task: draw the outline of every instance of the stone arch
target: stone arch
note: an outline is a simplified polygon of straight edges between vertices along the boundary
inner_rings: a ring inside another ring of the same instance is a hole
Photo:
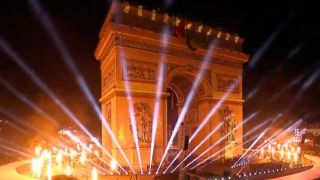
[[[200,114],[199,106],[200,102],[198,101],[199,97],[210,97],[211,93],[210,77],[210,71],[205,71],[201,79],[197,79],[198,68],[191,65],[185,65],[185,66],[169,64],[164,82],[164,92],[170,89],[177,98],[177,105],[174,111],[170,114],[175,114],[176,110],[179,118],[180,113],[183,108],[184,102],[186,99],[192,86],[195,81],[199,81],[199,85],[195,94],[196,97],[192,99],[188,112],[185,116],[182,126],[179,131],[175,139],[173,144],[178,145],[175,143],[181,144],[183,141],[184,135],[188,134],[189,136],[193,133],[195,129],[198,125]],[[167,114],[167,124],[170,124],[170,128],[174,123],[171,122],[176,122],[172,115]],[[168,135],[171,133],[169,128],[167,130]],[[169,112],[169,109],[166,110]],[[169,103],[169,99],[167,102]]]
[[[198,68],[195,67],[191,65],[186,65],[184,66],[178,66],[169,68],[166,75],[164,83],[164,88],[165,90],[169,88],[170,86],[175,92],[174,84],[171,82],[174,77],[180,76],[188,79],[192,82],[196,80],[199,80],[200,82],[197,93],[199,97],[208,97],[210,96],[212,91],[211,88],[210,81],[208,76],[210,76],[210,73],[207,71],[204,72],[202,77],[201,79],[197,79]],[[179,96],[179,92],[176,92],[177,96]],[[184,100],[184,98],[180,98],[183,100]]]
[[[174,92],[177,97],[179,103],[183,103],[184,101],[184,96],[179,87],[173,83],[169,83],[168,87],[164,89],[171,88],[173,92]]]

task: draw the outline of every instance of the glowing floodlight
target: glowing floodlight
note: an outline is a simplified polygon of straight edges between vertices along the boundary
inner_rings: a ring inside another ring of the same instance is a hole
[[[280,150],[281,146],[282,145],[278,143],[277,146],[277,150]]]
[[[86,158],[86,153],[87,152],[83,151],[82,150],[80,158],[80,162],[83,166],[85,164],[87,157]]]
[[[127,2],[125,3],[124,12],[128,14],[130,10],[130,6],[129,2]]]
[[[155,21],[156,19],[156,10],[152,10],[152,13],[151,20]]]
[[[117,169],[117,162],[113,160],[110,162],[110,167],[113,171]]]
[[[93,168],[92,171],[92,180],[98,180],[98,172],[96,168]]]
[[[42,148],[40,147],[42,146],[36,146],[34,150],[36,156],[40,156]]]
[[[37,178],[41,177],[43,164],[43,159],[44,158],[40,157],[36,159],[36,167],[35,165],[36,169],[36,177],[39,177]]]
[[[260,153],[263,158],[264,156],[264,148],[261,148],[261,149]]]
[[[52,179],[52,165],[51,154],[49,151],[48,156],[47,171],[47,179],[50,180]]]
[[[298,153],[296,152],[293,153],[294,161],[296,164],[298,161]]]
[[[289,162],[291,159],[291,153],[288,149],[287,154],[287,158]]]
[[[284,149],[281,149],[280,152],[280,159],[283,159],[284,155]]]
[[[59,148],[58,154],[56,156],[56,162],[60,167],[62,165],[63,155],[63,151],[60,149]]]
[[[272,146],[271,152],[272,158],[274,158],[275,152],[274,146],[273,148]]]
[[[68,165],[67,165],[65,170],[65,174],[68,176],[71,176],[72,174],[72,168]]]
[[[36,158],[32,158],[32,170],[33,174],[36,174],[37,166],[37,159]]]

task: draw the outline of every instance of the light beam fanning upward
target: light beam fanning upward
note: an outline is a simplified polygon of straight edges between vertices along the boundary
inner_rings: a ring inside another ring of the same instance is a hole
[[[103,126],[104,126],[119,150],[121,154],[133,172],[134,172],[133,168],[127,157],[123,151],[119,143],[110,127],[110,126],[106,121],[104,117],[103,117],[100,109],[96,103],[94,98],[84,78],[76,66],[73,59],[67,49],[57,31],[54,25],[47,14],[36,0],[28,0],[29,3],[32,9],[33,9],[44,28],[46,29],[53,41],[56,47],[60,53],[63,58],[63,59],[67,66],[74,76],[80,88],[86,96],[91,105],[98,117],[101,121]]]
[[[49,115],[40,108],[26,97],[22,94],[16,89],[11,85],[5,81],[5,80],[0,77],[0,84],[4,86],[9,92],[13,94],[26,104],[28,105],[37,112],[43,116],[48,120],[57,128],[59,127],[58,123]]]
[[[154,150],[156,134],[158,121],[159,110],[162,92],[163,86],[164,77],[166,66],[165,61],[166,55],[162,54],[160,54],[159,67],[159,71],[157,82],[156,91],[156,95],[154,109],[153,113],[152,126],[152,134],[150,152],[150,157],[148,173],[151,174],[152,166],[152,162],[154,154]],[[169,33],[169,31],[167,27],[165,27],[161,39],[161,45],[162,49],[166,48],[168,43]]]
[[[173,130],[172,134],[168,142],[161,160],[157,170],[156,173],[157,175],[159,171],[165,158],[174,139],[184,119],[187,112],[198,87],[204,73],[205,66],[206,67],[207,67],[209,63],[209,59],[211,58],[212,54],[212,52],[216,44],[215,42],[214,42],[210,44],[210,45],[206,55],[205,56],[197,74],[195,78],[195,80],[187,97],[184,105],[179,116],[175,126]]]
[[[131,127],[134,140],[135,145],[136,147],[137,155],[139,163],[140,169],[140,173],[143,174],[142,164],[140,151],[138,135],[137,131],[136,120],[134,113],[134,109],[133,104],[131,90],[129,84],[127,80],[124,80],[125,89],[128,103],[129,109],[128,107],[129,112],[130,120],[132,128]],[[125,59],[124,54],[121,54],[120,60],[122,65],[122,68],[125,69],[127,68],[127,60]]]

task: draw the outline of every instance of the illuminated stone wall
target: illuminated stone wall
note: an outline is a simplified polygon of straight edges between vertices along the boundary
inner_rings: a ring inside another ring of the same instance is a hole
[[[137,124],[143,124],[139,130],[140,147],[143,167],[145,170],[149,164],[150,148],[150,139],[145,137],[151,134],[151,126],[156,94],[156,86],[159,73],[158,67],[161,59],[165,60],[166,68],[161,96],[155,147],[154,163],[158,165],[168,141],[167,128],[167,89],[171,88],[178,97],[180,113],[187,95],[186,89],[190,89],[193,83],[205,56],[209,53],[208,59],[209,63],[205,68],[196,93],[191,104],[191,108],[185,119],[191,119],[189,123],[189,136],[193,132],[214,106],[224,97],[225,100],[188,148],[191,149],[201,141],[224,117],[219,112],[228,107],[232,110],[237,124],[241,124],[243,113],[242,86],[242,65],[247,61],[248,56],[240,52],[238,42],[227,42],[230,44],[235,43],[237,50],[229,49],[225,47],[218,47],[209,52],[205,49],[199,47],[195,50],[191,50],[186,44],[185,40],[170,34],[167,46],[163,47],[162,43],[163,34],[140,28],[130,26],[116,21],[115,13],[121,19],[121,14],[125,13],[125,6],[113,4],[100,32],[100,39],[95,54],[101,65],[101,106],[103,114],[124,151],[137,170],[139,166],[130,124],[128,93],[132,95],[132,108],[135,113]],[[102,128],[102,143],[122,165],[127,166],[116,146],[104,128]],[[234,156],[242,153],[242,125],[236,132]],[[223,133],[219,130],[195,153],[198,154],[202,152],[221,137]],[[224,143],[214,148],[202,159],[224,147]],[[224,36],[224,41],[228,41],[229,33]],[[149,15],[150,11],[145,11],[144,15]],[[218,33],[215,38],[222,38]],[[140,24],[145,23],[140,19]],[[229,88],[232,84],[236,85]]]

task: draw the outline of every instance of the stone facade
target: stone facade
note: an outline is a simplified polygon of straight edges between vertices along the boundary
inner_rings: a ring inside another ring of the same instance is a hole
[[[165,65],[163,88],[161,94],[155,145],[154,164],[158,164],[161,159],[169,138],[168,134],[167,107],[168,87],[172,90],[177,97],[178,105],[178,112],[180,113],[192,85],[196,81],[200,82],[185,119],[189,136],[194,131],[212,109],[220,100],[224,99],[219,110],[229,108],[232,112],[236,125],[241,124],[243,114],[242,85],[242,65],[249,57],[238,50],[240,46],[237,41],[227,43],[231,44],[235,43],[236,50],[225,46],[218,46],[211,51],[202,48],[190,49],[183,39],[171,34],[167,39],[166,46],[163,46],[163,35],[152,29],[143,29],[124,22],[114,16],[128,16],[126,6],[122,4],[113,4],[100,32],[100,39],[95,54],[96,58],[101,64],[101,104],[103,115],[109,124],[126,155],[135,168],[139,168],[136,149],[132,134],[132,127],[130,121],[130,108],[134,112],[139,140],[143,168],[147,169],[150,153],[151,130],[159,71],[159,67],[162,60]],[[190,145],[190,150],[196,145],[217,125],[221,122],[224,117],[218,111],[211,117],[209,121]],[[102,143],[122,165],[128,166],[103,125],[102,132]],[[228,157],[236,156],[242,153],[242,126],[235,131],[234,147],[231,155],[228,150]],[[222,136],[219,130],[205,144],[200,147],[196,154],[202,152]],[[141,14],[136,14],[137,18],[150,16],[152,22],[165,15],[155,15],[146,10]],[[203,61],[207,62],[200,79],[195,79]],[[214,147],[204,158],[224,147],[226,143],[222,143],[218,146]],[[135,6],[128,10],[133,11]],[[140,24],[145,23],[139,19]],[[224,41],[229,41],[226,37]]]

